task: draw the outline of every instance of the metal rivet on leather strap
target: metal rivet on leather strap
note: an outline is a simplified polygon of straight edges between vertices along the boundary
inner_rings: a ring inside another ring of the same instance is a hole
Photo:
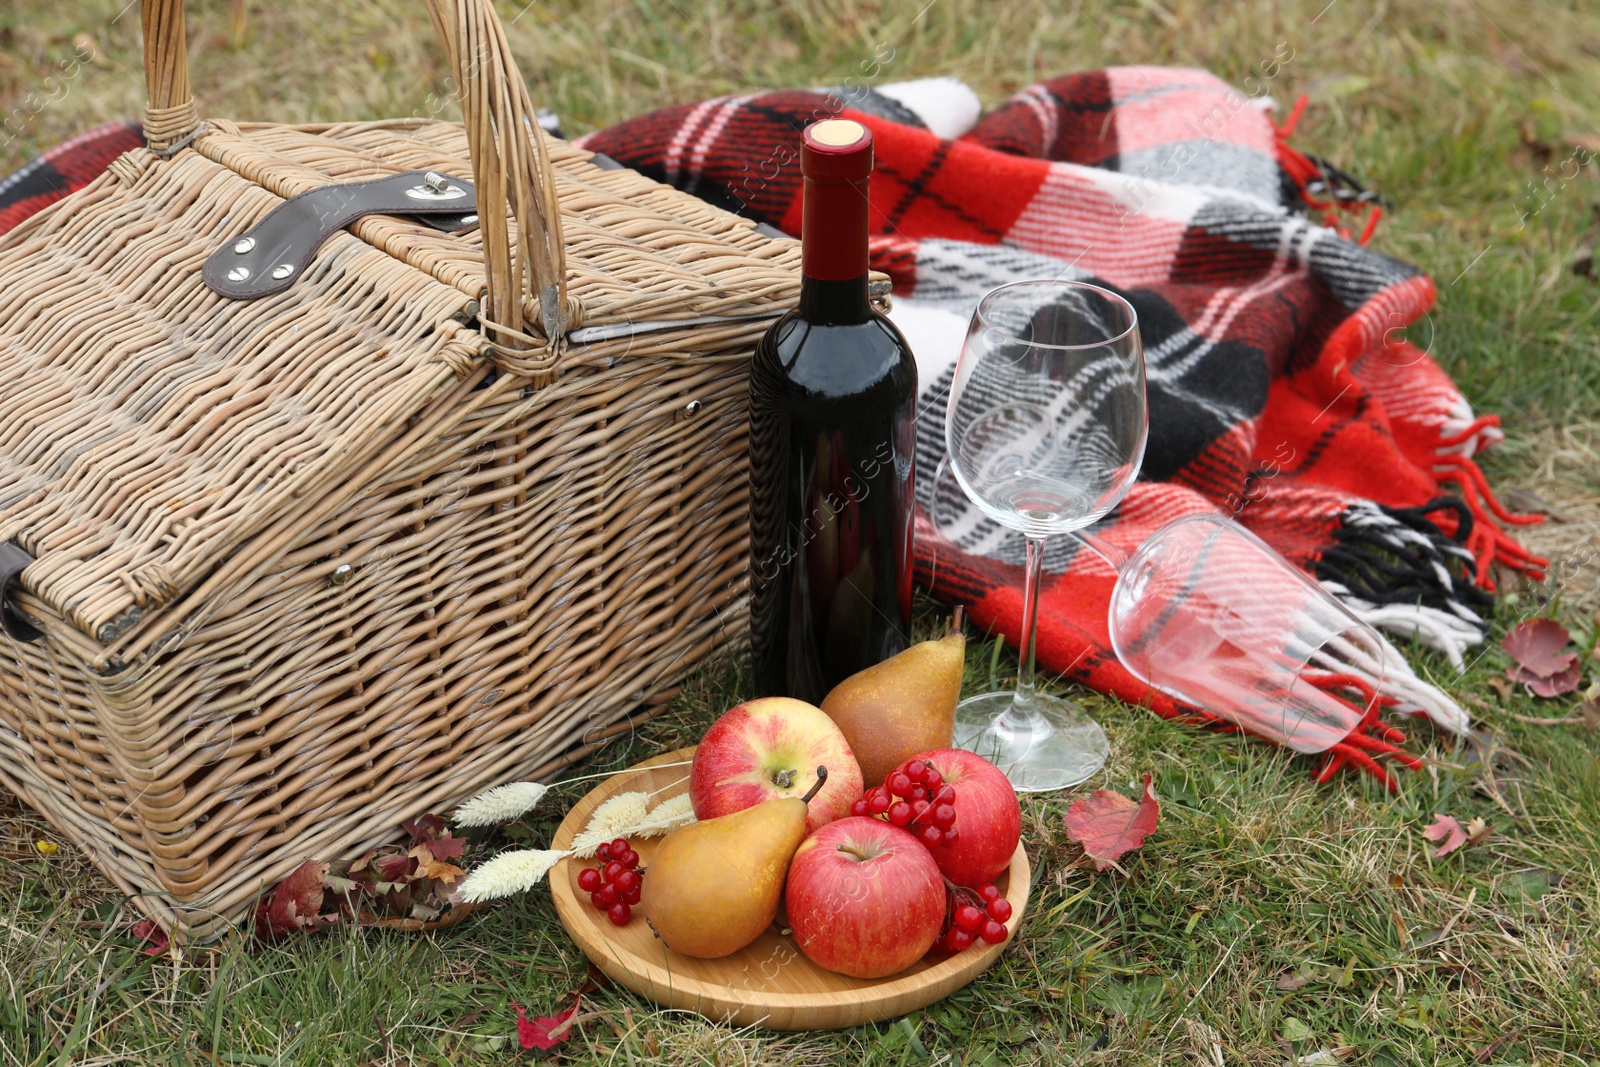
[[[281,280],[287,278],[294,273],[294,265],[285,263],[279,265],[272,270],[271,275],[272,279]]]
[[[449,181],[442,175],[431,171],[426,173],[424,180],[424,184],[432,191],[436,193],[441,193],[445,191],[449,188]]]
[[[234,244],[233,251],[237,254],[246,254],[255,248],[256,242],[253,237],[245,237]]]
[[[248,267],[238,266],[229,270],[226,276],[229,281],[236,282],[242,282],[246,280],[252,275]]]

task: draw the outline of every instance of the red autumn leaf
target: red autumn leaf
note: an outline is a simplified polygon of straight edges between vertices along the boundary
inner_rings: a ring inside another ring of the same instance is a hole
[[[424,842],[424,846],[436,861],[444,861],[459,858],[463,855],[466,844],[466,838],[447,836],[442,838]]]
[[[1572,639],[1565,627],[1551,619],[1540,618],[1521,621],[1506,634],[1501,643],[1502,647],[1512,658],[1518,666],[1507,671],[1514,681],[1521,681],[1514,672],[1519,671],[1546,678],[1561,674],[1573,666],[1577,658],[1575,653],[1564,651]]]
[[[1434,854],[1436,858],[1443,858],[1464,846],[1475,845],[1488,836],[1492,829],[1482,818],[1474,818],[1464,829],[1453,816],[1438,813],[1434,822],[1421,832],[1429,841],[1442,842]]]
[[[569,1036],[572,1022],[582,1004],[579,996],[570,1008],[554,1016],[529,1019],[521,1006],[513,1003],[517,1018],[517,1028],[520,1047],[525,1050],[534,1048],[549,1050]]]
[[[1139,848],[1158,823],[1160,808],[1152,786],[1152,776],[1147,773],[1144,777],[1144,796],[1138,801],[1110,790],[1098,790],[1089,797],[1075,802],[1068,809],[1065,820],[1068,838],[1083,845],[1085,854],[1093,863],[1096,871],[1104,871],[1128,852]]]
[[[337,924],[340,918],[338,913],[320,914],[324,896],[323,880],[329,869],[328,864],[307,860],[264,896],[256,905],[255,930],[257,937],[265,941],[272,941],[284,935],[327,928]]]
[[[154,920],[146,918],[135,924],[131,930],[132,935],[143,943],[141,950],[144,954],[158,957],[166,954],[170,946],[169,937]]]
[[[436,814],[428,813],[416,819],[402,822],[402,828],[411,836],[413,844],[441,838],[448,835],[448,824],[444,818]]]
[[[402,883],[410,880],[416,869],[416,859],[410,855],[394,855],[375,859],[374,866],[383,881],[391,883]]]
[[[1573,661],[1567,668],[1549,676],[1542,676],[1520,667],[1507,669],[1507,675],[1515,682],[1522,682],[1536,696],[1550,698],[1574,691],[1580,686],[1583,676],[1583,666],[1572,653],[1565,653],[1566,657]]]

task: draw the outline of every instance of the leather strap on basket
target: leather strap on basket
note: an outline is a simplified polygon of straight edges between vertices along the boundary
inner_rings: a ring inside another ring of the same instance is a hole
[[[35,557],[11,542],[0,542],[0,624],[8,635],[19,641],[36,641],[44,635],[11,606],[9,597],[11,584],[24,568],[33,562]]]
[[[207,259],[202,269],[202,281],[215,292],[232,299],[251,300],[281,292],[297,282],[317,249],[334,233],[362,217],[376,213],[411,216],[448,232],[478,224],[473,187],[461,180],[434,172],[412,171],[364,182],[340,183],[309,190],[276,207],[251,229],[227,242]]]
[[[486,286],[480,319],[496,348],[513,357],[520,351],[547,349],[534,363],[552,369],[565,333],[581,318],[567,291],[563,236],[554,173],[529,95],[490,0],[427,0],[428,9],[459,90],[463,120],[471,151],[484,250]],[[141,0],[147,87],[146,134],[151,148],[164,151],[195,134],[199,125],[188,78],[183,0]],[[536,310],[536,321],[529,324],[525,310]]]

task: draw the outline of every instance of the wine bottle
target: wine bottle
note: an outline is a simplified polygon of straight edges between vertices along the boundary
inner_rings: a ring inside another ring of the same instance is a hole
[[[802,279],[798,305],[773,324],[757,346],[750,377],[750,602],[753,669],[758,695],[785,695],[817,704],[838,681],[900,652],[909,645],[912,593],[912,533],[916,367],[911,351],[895,325],[871,307],[868,296],[869,177],[872,167],[872,131],[856,121],[828,118],[802,132]]]

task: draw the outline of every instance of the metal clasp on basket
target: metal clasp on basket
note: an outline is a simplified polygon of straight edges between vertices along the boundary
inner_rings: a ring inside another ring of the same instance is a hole
[[[454,200],[468,196],[468,191],[459,185],[451,185],[446,177],[436,172],[428,171],[424,176],[422,184],[405,189],[405,195],[412,199],[431,202]]]

